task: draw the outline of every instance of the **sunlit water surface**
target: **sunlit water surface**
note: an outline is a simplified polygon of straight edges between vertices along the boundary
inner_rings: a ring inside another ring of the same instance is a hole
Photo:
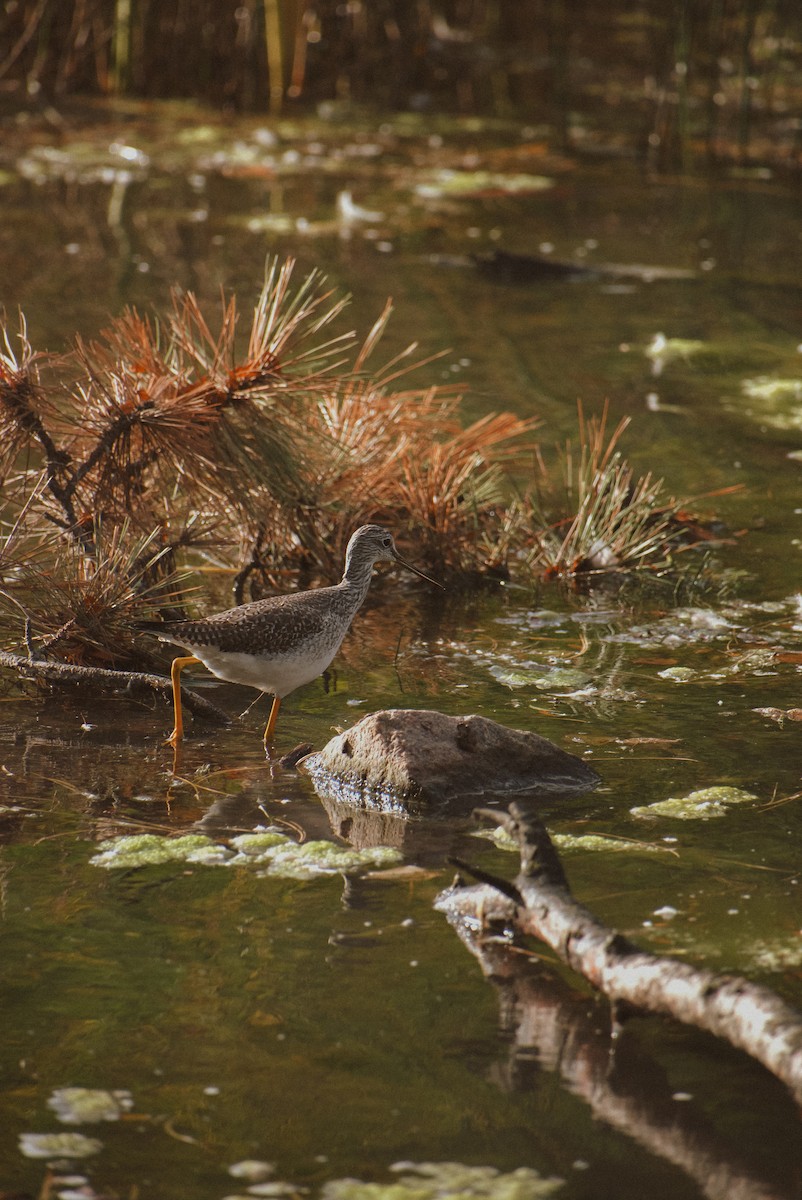
[[[732,539],[710,551],[706,585],[571,593],[516,583],[480,594],[439,598],[389,575],[376,585],[338,660],[336,686],[311,685],[287,700],[278,729],[280,748],[324,744],[332,731],[381,706],[425,707],[484,716],[546,736],[595,765],[604,783],[592,795],[543,805],[552,832],[617,834],[636,841],[631,853],[574,851],[564,857],[575,894],[600,916],[654,949],[748,975],[800,1005],[800,727],[754,711],[798,707],[802,604],[797,594],[802,521],[798,484],[802,397],[754,383],[799,380],[801,230],[795,186],[773,177],[646,178],[633,161],[552,161],[525,130],[442,124],[435,140],[420,122],[381,129],[286,126],[275,144],[256,120],[221,128],[186,109],[97,115],[70,138],[23,128],[4,150],[0,274],[6,311],[25,310],[33,344],[55,350],[95,332],[126,304],[162,307],[176,282],[215,305],[221,288],[235,289],[244,309],[258,291],[266,254],[293,255],[353,295],[352,322],[365,332],[391,295],[396,307],[386,353],[417,339],[426,353],[450,348],[427,378],[464,380],[466,417],[501,408],[538,416],[546,449],[575,431],[576,407],[634,418],[624,448],[637,467],[664,477],[671,492],[694,496],[743,483],[742,491],[697,503],[726,521]],[[802,1181],[798,1116],[782,1087],[746,1058],[706,1037],[657,1021],[637,1021],[624,1035],[610,1093],[598,1097],[587,1078],[606,1079],[608,1011],[568,975],[545,970],[544,1013],[585,1040],[579,1056],[517,1055],[513,1019],[432,901],[452,877],[451,853],[512,875],[515,857],[475,837],[469,803],[446,819],[390,820],[361,834],[398,845],[417,872],[359,880],[277,880],[251,870],[179,864],[114,873],[91,864],[97,841],[128,831],[203,831],[220,840],[274,820],[295,823],[311,838],[335,838],[341,815],[323,808],[306,777],[264,763],[259,707],[224,731],[197,723],[173,772],[167,707],[121,697],[21,696],[9,680],[0,732],[2,1037],[0,1185],[36,1195],[46,1168],[18,1151],[20,1134],[79,1130],[103,1148],[66,1172],[89,1175],[96,1195],[219,1198],[247,1191],[226,1169],[244,1158],[275,1164],[274,1179],[313,1189],[344,1177],[385,1182],[395,1161],[455,1161],[560,1178],[565,1200],[718,1195],[798,1197]],[[690,278],[506,285],[450,259],[497,248],[576,261],[687,269]],[[537,172],[552,181],[549,189],[428,198],[416,185],[442,162]],[[115,1123],[60,1125],[47,1100],[65,1086],[128,1090],[132,1104]],[[714,785],[738,787],[753,797],[706,821],[632,814],[631,809]],[[654,361],[644,352],[656,334],[700,344]],[[336,205],[345,190],[375,218],[345,221]],[[253,696],[218,687],[213,698],[236,716]]]

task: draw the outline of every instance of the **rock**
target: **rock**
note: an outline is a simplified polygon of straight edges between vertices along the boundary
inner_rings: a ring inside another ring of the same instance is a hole
[[[424,811],[458,798],[497,797],[524,793],[576,793],[594,788],[600,782],[598,774],[580,759],[535,733],[513,730],[478,715],[455,717],[434,711],[398,709],[371,713],[350,729],[334,737],[323,749],[302,759],[299,766],[309,774],[319,795],[390,812]]]

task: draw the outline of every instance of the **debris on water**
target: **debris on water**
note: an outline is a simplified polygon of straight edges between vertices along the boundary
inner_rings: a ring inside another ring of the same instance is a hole
[[[730,786],[722,785],[696,790],[683,797],[673,797],[644,806],[637,806],[630,809],[631,814],[637,817],[669,817],[682,820],[705,820],[725,816],[729,807],[738,804],[757,801],[758,797],[748,791]]]
[[[414,188],[415,194],[424,199],[437,199],[445,197],[477,197],[490,194],[525,194],[548,189],[554,186],[554,180],[542,175],[496,173],[484,170],[470,171],[443,168],[422,176]]]
[[[251,1185],[248,1189],[248,1195],[246,1200],[250,1200],[254,1197],[266,1197],[279,1198],[286,1197],[290,1200],[295,1200],[298,1196],[307,1194],[310,1189],[290,1182],[280,1181],[272,1181]]]
[[[78,1087],[67,1087],[54,1090],[47,1102],[49,1108],[54,1111],[59,1121],[66,1124],[85,1124],[119,1120],[124,1111],[130,1111],[133,1106],[133,1101],[129,1092],[122,1090],[111,1091]]]
[[[269,1182],[252,1184],[248,1188],[247,1194],[232,1194],[225,1196],[222,1200],[251,1200],[255,1197],[272,1197],[278,1200],[284,1196],[292,1200],[309,1192],[308,1188],[293,1183],[281,1181],[271,1181]]]
[[[785,710],[774,707],[762,707],[751,710],[755,713],[777,722],[780,726],[784,725],[786,720],[797,722],[802,721],[802,709],[798,708],[792,708]]]
[[[70,1158],[77,1159],[89,1157],[100,1152],[103,1147],[102,1142],[79,1133],[23,1133],[19,1135],[19,1150],[24,1157],[49,1159]]]
[[[754,379],[747,379],[742,382],[742,390],[745,395],[752,398],[768,400],[797,400],[802,401],[802,378],[774,378],[766,376],[762,376]]]
[[[231,846],[238,852],[236,861],[246,862],[263,861],[266,855],[277,846],[286,846],[290,839],[284,832],[273,829],[268,829],[246,834],[238,835],[231,839]]]
[[[260,1160],[242,1160],[232,1164],[228,1168],[228,1174],[234,1178],[241,1179],[253,1184],[264,1182],[275,1170],[275,1164]]]
[[[51,1185],[51,1193],[55,1192],[59,1200],[100,1200],[97,1193],[92,1189],[88,1176],[75,1174],[63,1174],[59,1171],[50,1175],[48,1181]]]
[[[604,635],[604,640],[613,643],[651,645],[671,647],[675,646],[700,644],[729,637],[733,628],[737,627],[738,622],[746,618],[747,613],[723,612],[701,607],[681,607],[647,624],[632,625],[617,632]]]
[[[336,202],[337,214],[340,221],[346,224],[357,222],[377,222],[384,219],[384,214],[379,211],[370,210],[360,206],[354,202],[351,191],[345,190],[338,193]]]
[[[585,688],[593,681],[589,673],[573,667],[528,664],[517,667],[509,667],[494,665],[490,667],[490,674],[499,682],[513,688],[532,686],[541,691],[572,691]]]
[[[471,836],[485,840],[491,840],[497,848],[510,851],[516,851],[520,849],[520,843],[508,833],[506,829],[502,826],[498,826],[494,828],[484,828],[473,831]]]
[[[623,852],[674,853],[668,847],[635,839],[621,838],[613,835],[595,834],[580,835],[551,833],[550,837],[556,848],[563,852],[580,851],[603,852]],[[491,829],[475,830],[471,836],[492,841],[497,848],[514,852],[520,850],[520,844],[501,826]]]
[[[736,655],[729,669],[729,673],[734,674],[750,673],[769,674],[776,674],[776,663],[783,661],[797,661],[796,657],[783,659],[783,652],[778,650],[774,647],[765,647],[746,651]],[[798,652],[790,652],[794,655]]]
[[[243,835],[231,841],[240,853],[226,865],[234,866],[242,864],[265,866],[269,874],[306,881],[322,875],[359,873],[366,870],[394,866],[403,860],[399,850],[383,846],[355,850],[323,840],[310,841],[298,845],[286,836],[281,840],[265,840],[268,835]]]
[[[799,431],[802,427],[802,377],[781,378],[769,376],[761,376],[743,380],[741,384],[741,398],[732,397],[725,401],[727,409],[739,412],[744,412],[755,420],[772,428],[788,431]],[[796,452],[792,452],[786,457],[796,457]]]
[[[150,834],[137,834],[103,841],[99,845],[99,853],[90,860],[92,865],[111,869],[130,868],[156,865],[171,862],[204,863],[208,865],[216,865],[231,854],[205,835],[189,834],[173,838]]]
[[[755,942],[753,946],[742,948],[741,952],[754,969],[777,972],[785,972],[798,969],[802,964],[802,930],[798,930],[785,938],[766,941],[761,939]]]
[[[698,677],[698,672],[691,668],[678,666],[674,666],[658,672],[658,677],[679,683],[689,682]]]
[[[560,834],[554,834],[551,839],[560,851],[572,851],[576,850],[600,852],[628,852],[665,853],[670,852],[668,847],[635,839],[618,838],[612,835],[594,834],[582,835]]]
[[[654,335],[644,352],[646,356],[652,361],[652,373],[655,377],[660,375],[665,365],[678,359],[688,363],[691,356],[698,353],[706,348],[705,343],[698,340],[669,337],[660,332]]]
[[[555,1194],[565,1183],[559,1178],[543,1178],[535,1169],[524,1167],[505,1173],[493,1167],[471,1166],[454,1162],[430,1163],[398,1162],[389,1168],[399,1177],[390,1185],[349,1178],[329,1181],[323,1185],[320,1194],[321,1200],[401,1200],[438,1200],[443,1197],[497,1200],[542,1200]]]
[[[218,844],[205,835],[194,834],[171,838],[152,834],[124,836],[99,843],[99,852],[90,860],[91,864],[106,869],[129,869],[178,862],[198,865],[235,867],[243,866],[264,868],[264,873],[279,877],[306,880],[337,874],[355,874],[396,865],[403,860],[401,853],[392,847],[380,846],[356,850],[323,840],[296,843],[284,832],[271,828],[232,838],[229,846]]]

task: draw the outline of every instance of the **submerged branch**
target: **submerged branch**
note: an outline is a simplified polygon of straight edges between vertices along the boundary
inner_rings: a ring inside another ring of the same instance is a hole
[[[524,903],[513,906],[488,884],[466,887],[456,884],[438,900],[439,907],[460,920],[484,921],[489,914],[510,921],[516,932],[533,936],[548,944],[564,962],[610,999],[617,1020],[624,1012],[662,1014],[721,1037],[756,1059],[787,1086],[798,1103],[802,1104],[802,1015],[769,989],[736,975],[716,972],[645,951],[601,921],[572,896],[555,849],[543,824],[525,804],[515,801],[501,821],[506,830],[518,843],[521,856],[521,872],[513,882]],[[499,813],[493,812],[492,820],[498,823]]]
[[[506,940],[486,936],[487,920],[479,933],[458,917],[451,919],[457,934],[478,962],[486,980],[496,990],[504,1051],[491,1070],[491,1078],[507,1094],[529,1093],[544,1070],[560,1077],[570,1094],[583,1100],[594,1117],[683,1172],[707,1200],[790,1200],[791,1191],[767,1175],[765,1162],[755,1146],[723,1138],[702,1099],[679,1102],[675,1085],[648,1040],[624,1036],[611,1044],[609,1032],[599,1018],[598,1005],[576,990],[541,957],[511,952]],[[795,1113],[788,1113],[789,1135],[796,1136]],[[741,1096],[734,1091],[731,1104],[740,1106]]]
[[[171,680],[167,677],[145,672],[134,672],[106,669],[61,662],[47,662],[0,650],[0,666],[15,670],[22,678],[39,679],[47,682],[86,683],[106,688],[111,687],[135,693],[154,691],[171,694],[172,690]],[[230,724],[230,717],[215,705],[186,688],[182,688],[182,700],[187,709],[194,714],[221,724]]]

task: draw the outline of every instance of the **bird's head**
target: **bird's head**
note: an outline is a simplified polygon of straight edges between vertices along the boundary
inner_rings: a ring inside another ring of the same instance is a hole
[[[346,552],[346,574],[350,565],[357,570],[380,561],[393,561],[439,587],[443,586],[406,561],[398,554],[392,534],[384,527],[372,523],[358,528],[350,538]]]

